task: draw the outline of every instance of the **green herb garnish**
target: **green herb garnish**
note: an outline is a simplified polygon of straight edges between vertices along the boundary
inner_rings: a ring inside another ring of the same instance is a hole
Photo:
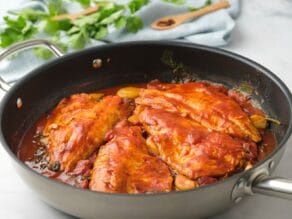
[[[53,16],[65,13],[67,12],[63,4],[63,1],[61,0],[51,0],[50,2],[49,0],[48,7],[47,5],[48,9],[50,15]]]
[[[68,39],[68,47],[75,49],[82,49],[91,39],[98,40],[105,38],[109,32],[109,27],[113,26],[118,29],[126,28],[127,31],[135,33],[144,26],[140,17],[134,14],[138,11],[145,5],[149,3],[149,0],[131,0],[128,4],[120,5],[110,1],[88,0],[50,0],[47,5],[47,11],[48,12],[30,9],[25,9],[21,11],[16,15],[12,15],[4,17],[5,26],[0,32],[0,47],[4,48],[18,42],[39,36],[55,42],[63,48],[67,50],[61,41],[61,37],[64,37]],[[69,20],[54,20],[53,17],[67,12],[64,5],[67,2],[74,2],[78,3],[83,7],[88,7],[93,4],[98,3],[99,9],[97,12],[83,16],[73,21]],[[46,49],[40,48],[34,50],[34,54],[45,59],[52,57],[52,53]]]
[[[37,31],[37,29],[29,22],[22,16],[18,16],[17,18],[11,18],[7,16],[3,17],[5,23],[7,26],[4,30],[0,35],[0,47],[4,48],[9,46],[17,42],[18,42],[31,38]]]
[[[140,29],[143,27],[143,23],[140,17],[136,16],[129,16],[126,21],[126,27],[128,30],[129,31],[135,33]]]
[[[133,0],[128,3],[128,8],[129,8],[131,13],[133,14],[139,10],[140,10],[140,8],[149,3],[149,0]]]

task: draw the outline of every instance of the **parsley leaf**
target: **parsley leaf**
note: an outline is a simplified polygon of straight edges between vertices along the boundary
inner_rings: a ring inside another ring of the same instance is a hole
[[[124,7],[119,5],[111,5],[113,6],[108,6],[101,8],[100,12],[100,16],[98,21],[101,21],[113,15],[116,12],[125,10],[124,9]]]
[[[79,27],[84,27],[82,26],[91,25],[97,23],[98,20],[100,16],[100,12],[98,12],[87,16],[81,17],[74,21],[73,24]]]
[[[1,33],[0,36],[0,47],[4,48],[14,43],[25,40],[32,37],[36,32],[36,28],[30,23],[25,20],[22,16],[19,16],[15,19],[13,19],[7,16],[3,18],[7,26]]]
[[[50,15],[53,16],[58,15],[64,13],[66,13],[66,11],[63,5],[63,1],[61,0],[50,0],[48,4],[48,10]]]
[[[129,7],[131,13],[133,14],[139,10],[139,9],[145,5],[147,5],[149,2],[149,0],[132,0],[132,1],[128,3],[128,7]]]
[[[46,60],[52,58],[53,56],[53,54],[49,49],[40,47],[41,48],[35,48],[33,51],[33,52],[35,55],[35,56]],[[64,43],[60,42],[58,38],[54,37],[50,39],[49,40],[56,44],[61,48],[63,52],[66,52],[68,48]]]
[[[69,30],[72,26],[71,22],[68,20],[64,20],[56,21],[51,19],[47,19],[44,23],[44,31],[47,33],[51,35],[53,35],[57,34],[60,30],[64,30],[65,31]]]
[[[140,29],[143,27],[143,23],[140,17],[132,15],[127,18],[126,24],[126,28],[131,32],[135,33]]]
[[[51,51],[46,48],[35,48],[33,51],[33,52],[35,56],[45,60],[47,60],[53,57],[53,55]]]
[[[108,31],[107,27],[103,26],[101,26],[98,30],[94,36],[95,39],[98,40],[104,38],[106,35],[107,37]]]
[[[30,21],[34,23],[35,22],[41,19],[43,19],[49,17],[49,16],[50,15],[45,12],[38,10],[34,10],[30,8],[28,8],[23,10],[22,10],[19,14],[17,14],[25,19]]]
[[[80,49],[85,47],[85,45],[88,41],[88,36],[83,32],[85,31],[81,31],[78,33],[76,33],[70,36],[69,41],[69,46],[75,49]]]
[[[125,27],[127,22],[126,17],[125,16],[121,16],[118,20],[115,21],[115,26],[117,29],[121,29]]]
[[[6,16],[3,18],[5,22],[7,25],[8,26],[12,29],[16,30],[20,30],[24,28],[26,25],[26,20],[21,16],[20,16],[15,20],[14,20],[11,18],[7,16]]]
[[[101,19],[100,24],[105,25],[111,24],[112,23],[119,18],[120,18],[121,14],[122,15],[124,11],[123,10],[119,10],[111,14],[102,20]]]

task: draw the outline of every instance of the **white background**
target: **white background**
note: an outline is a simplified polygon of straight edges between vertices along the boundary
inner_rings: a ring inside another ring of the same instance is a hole
[[[287,85],[291,90],[292,86],[292,0],[246,0],[242,2],[242,12],[239,18],[233,35],[231,44],[224,48],[235,52],[252,59],[267,67],[279,76]],[[52,208],[51,208],[36,198],[33,193],[22,181],[17,175],[11,165],[8,156],[4,150],[0,147],[0,218],[6,219],[13,218],[37,219],[42,218],[72,218]],[[213,218],[219,219],[236,218],[236,219],[251,218],[263,219],[276,218],[292,218],[292,201],[288,201],[274,198],[257,195],[246,199],[232,209]],[[274,175],[284,176],[292,178],[292,148],[291,141],[282,160]],[[21,0],[0,0],[0,18],[5,11],[20,4]]]

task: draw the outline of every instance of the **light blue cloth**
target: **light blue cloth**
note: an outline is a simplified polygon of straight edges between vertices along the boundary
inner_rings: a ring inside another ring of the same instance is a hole
[[[169,15],[178,14],[188,12],[188,6],[198,7],[202,6],[206,0],[188,0],[184,5],[180,6],[160,0],[152,0],[149,4],[145,6],[137,13],[142,19],[144,23],[144,28],[136,33],[130,33],[125,30],[120,30],[112,32],[106,39],[112,42],[149,40],[173,40],[177,39],[212,46],[222,46],[227,44],[230,40],[232,31],[235,25],[234,19],[239,15],[239,0],[229,0],[231,7],[227,9],[223,9],[203,16],[201,17],[185,23],[175,28],[161,31],[152,29],[149,25],[157,19]]]
[[[179,6],[171,3],[167,3],[162,0],[151,0],[151,2],[138,11],[137,15],[141,17],[144,23],[144,27],[136,33],[130,33],[124,30],[119,30],[111,29],[109,36],[103,41],[96,41],[92,40],[87,46],[98,45],[104,44],[106,42],[114,42],[148,40],[175,40],[184,41],[212,46],[223,46],[229,43],[232,31],[235,25],[235,19],[239,14],[240,8],[240,4],[239,0],[229,0],[231,7],[227,9],[223,9],[203,16],[183,24],[173,29],[161,31],[154,30],[149,27],[151,23],[158,18],[173,14],[178,14],[188,12],[188,6],[200,7],[204,4],[205,0],[187,0],[185,5]],[[11,60],[5,60],[0,63],[0,74],[6,81],[14,81],[34,68],[46,62],[36,57],[30,52],[22,52],[15,58]],[[124,3],[129,0],[115,0],[119,3]],[[213,0],[214,2],[219,0]]]

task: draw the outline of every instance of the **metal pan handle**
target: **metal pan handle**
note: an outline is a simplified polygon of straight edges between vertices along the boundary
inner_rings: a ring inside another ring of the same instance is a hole
[[[263,194],[264,195],[273,196],[281,198],[288,199],[292,200],[292,180],[287,179],[278,177],[274,177],[262,175],[255,180],[252,186],[252,191],[255,193]]]
[[[17,52],[28,49],[38,47],[45,47],[51,51],[57,56],[55,57],[62,57],[64,54],[60,48],[55,44],[47,40],[41,39],[36,39],[32,40],[29,40],[25,41],[15,44],[8,48],[4,50],[0,53],[0,61],[1,61],[5,58],[14,53]],[[9,83],[7,83],[0,75],[0,89],[5,92],[7,92],[11,86]]]
[[[232,191],[231,197],[233,202],[236,203],[238,202],[246,195],[262,194],[264,195],[277,197],[285,199],[292,200],[292,180],[284,178],[271,176],[270,177],[268,169],[264,168],[265,169],[260,169],[248,176],[242,178],[238,180]]]

